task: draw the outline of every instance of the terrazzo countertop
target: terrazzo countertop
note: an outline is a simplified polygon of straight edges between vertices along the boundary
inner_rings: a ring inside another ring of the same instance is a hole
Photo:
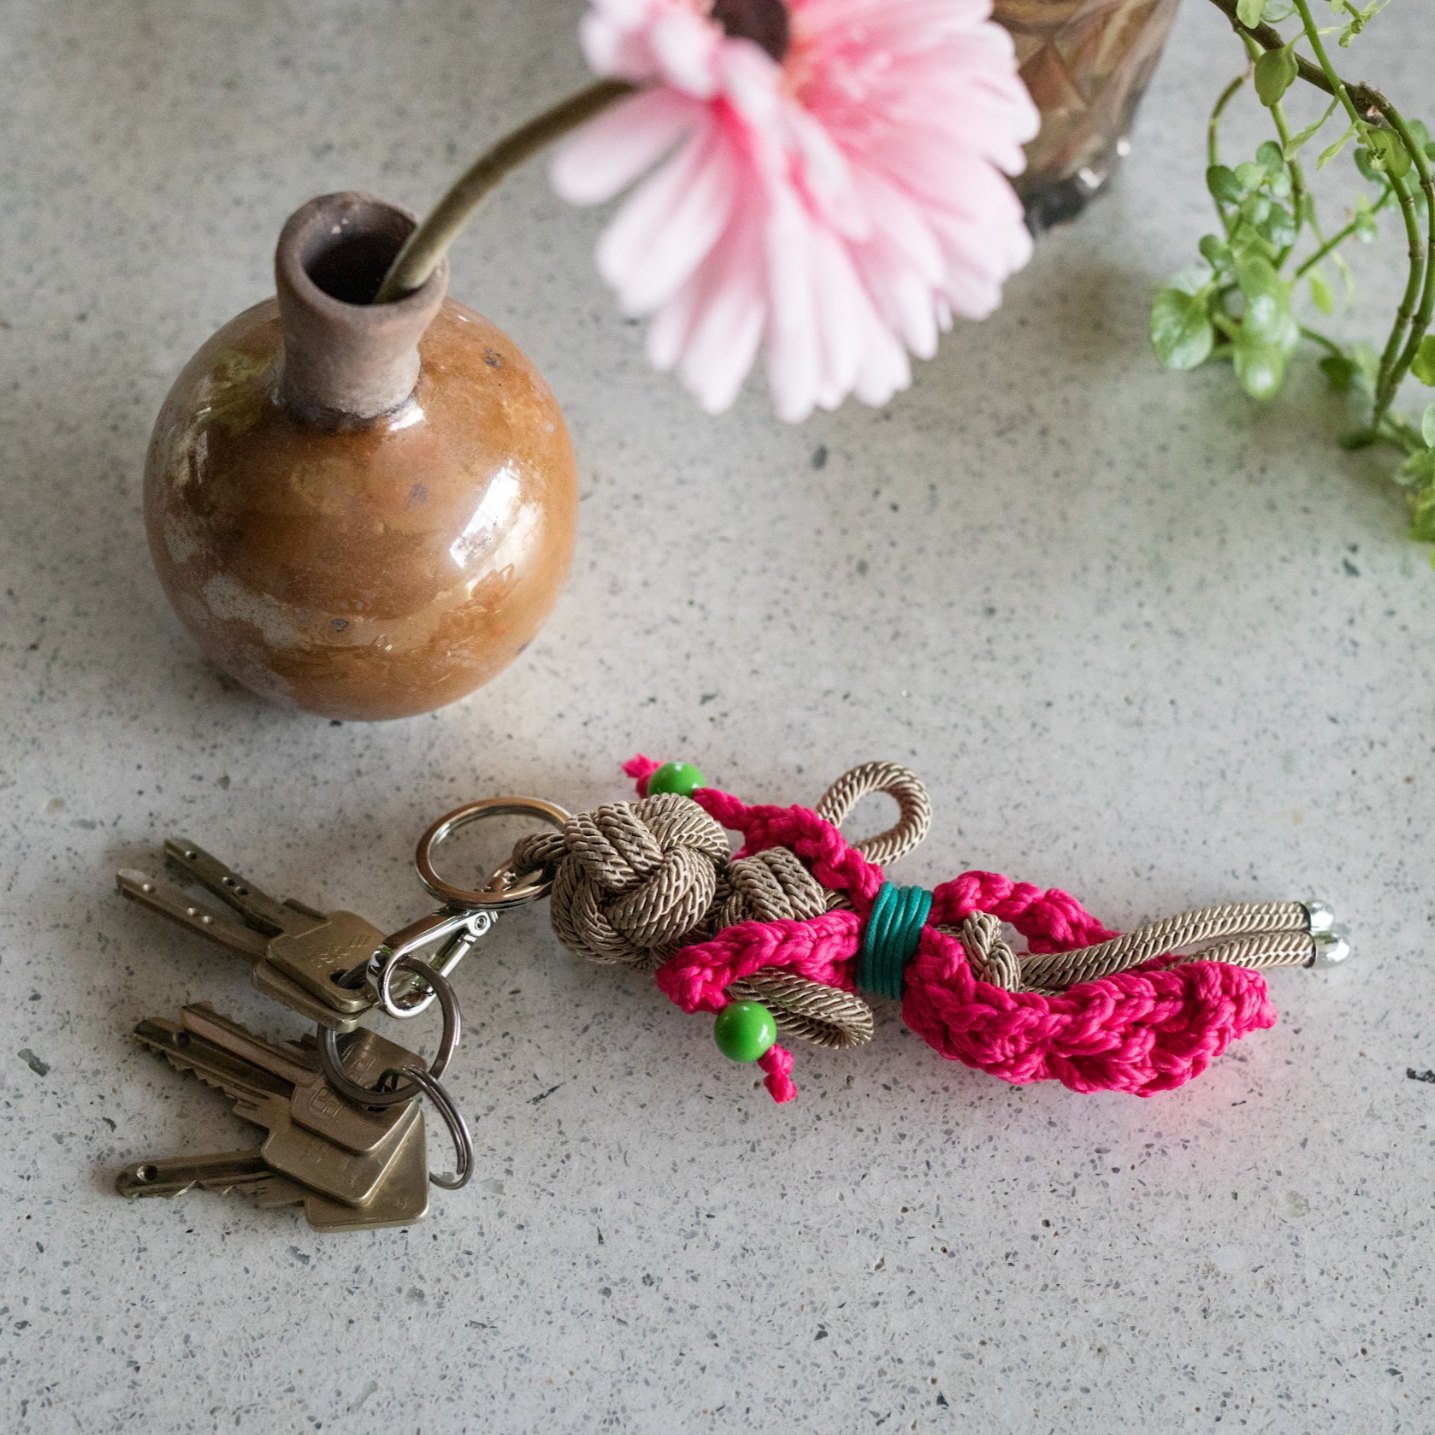
[[[6,1229],[0,1335],[0,1424],[6,1431],[687,1432],[1435,1431],[1435,1322],[1430,1303],[1435,1042],[1431,846],[1435,575],[1375,467],[1332,446],[1342,422],[1305,366],[1277,405],[1247,403],[1225,371],[1164,375],[1145,344],[1147,296],[1205,229],[1203,116],[1235,58],[1219,15],[1188,2],[1118,183],[1078,224],[1048,236],[992,321],[959,327],[895,403],[783,426],[756,380],[731,414],[713,421],[647,363],[590,262],[601,215],[565,210],[537,167],[507,186],[455,249],[453,293],[496,319],[542,367],[565,408],[580,459],[583,533],[570,585],[538,642],[487,690],[430,718],[339,726],[266,707],[204,663],[166,606],[143,545],[139,478],[149,425],[180,364],[221,321],[270,292],[271,248],[284,217],[311,194],[355,186],[422,208],[487,136],[581,81],[574,0],[94,0],[0,4],[0,341],[3,598],[0,1132]],[[580,808],[629,794],[617,765],[636,751],[688,759],[747,800],[810,803],[843,767],[876,756],[908,762],[932,789],[935,830],[897,875],[928,886],[973,865],[1070,890],[1117,928],[1214,900],[1325,896],[1354,929],[1358,956],[1339,970],[1273,974],[1280,1024],[1239,1043],[1196,1083],[1150,1101],[1010,1085],[939,1059],[883,1004],[873,1045],[850,1054],[800,1050],[797,1102],[779,1108],[648,982],[569,957],[532,910],[504,919],[457,977],[468,1026],[451,1087],[475,1123],[477,1178],[411,1229],[328,1237],[234,1195],[125,1203],[112,1182],[129,1161],[248,1143],[221,1100],[136,1047],[133,1023],[203,998],[279,1036],[300,1030],[249,988],[241,966],[117,897],[113,869],[154,864],[163,837],[183,832],[270,888],[395,927],[427,910],[409,866],[416,835],[458,800],[522,790]],[[1362,43],[1357,69],[1419,105],[1435,55],[1419,6],[1393,5]],[[1362,265],[1366,314],[1395,296],[1396,243]]]

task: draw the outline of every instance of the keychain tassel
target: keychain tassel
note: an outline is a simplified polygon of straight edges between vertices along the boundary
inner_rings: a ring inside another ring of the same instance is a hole
[[[773,1040],[776,1032],[838,1048],[870,1040],[873,1014],[858,989],[901,1001],[904,1021],[943,1056],[1019,1084],[1053,1079],[1078,1092],[1114,1090],[1150,1097],[1198,1076],[1232,1041],[1276,1022],[1261,969],[1281,965],[1333,965],[1350,951],[1322,903],[1226,904],[1185,913],[1123,935],[1107,930],[1070,895],[985,872],[967,872],[929,892],[886,882],[882,867],[916,847],[930,827],[931,807],[920,780],[897,764],[871,763],[843,775],[813,808],[751,805],[703,783],[695,768],[638,757],[624,766],[640,790],[639,802],[610,804],[572,819],[562,832],[533,834],[515,848],[512,870],[552,875],[555,932],[583,956],[651,971],[660,989],[683,1010],[719,1013],[719,1043],[739,1060],[757,1060],[775,1101],[793,1099],[792,1054]],[[893,829],[849,844],[838,829],[859,800],[875,790],[892,794],[901,812]],[[1027,940],[1028,952],[1016,954],[1001,933],[1006,923]],[[742,835],[741,850],[729,857],[724,828]]]

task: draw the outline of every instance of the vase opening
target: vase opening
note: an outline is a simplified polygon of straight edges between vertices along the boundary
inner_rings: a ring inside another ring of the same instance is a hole
[[[447,283],[447,264],[441,264],[421,287],[387,304],[372,303],[387,269],[418,221],[410,212],[371,196],[352,192],[318,197],[297,211],[286,224],[276,252],[276,282],[284,332],[283,396],[288,409],[303,420],[329,427],[366,422],[405,403],[414,392],[419,373],[417,345],[442,302]]]
[[[355,305],[368,305],[372,303],[401,244],[391,242],[388,236],[360,234],[339,238],[331,245],[304,259],[305,272],[322,292],[342,302]]]
[[[300,238],[298,259],[306,276],[326,295],[349,305],[364,306],[371,305],[389,268],[415,226],[411,216],[386,203],[361,203],[351,206],[337,224],[308,226]]]

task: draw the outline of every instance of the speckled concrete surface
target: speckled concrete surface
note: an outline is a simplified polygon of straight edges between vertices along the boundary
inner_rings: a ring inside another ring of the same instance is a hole
[[[1182,379],[1155,371],[1142,338],[1148,285],[1185,261],[1203,224],[1202,113],[1233,58],[1214,13],[1188,2],[1121,184],[1081,225],[1048,238],[993,322],[959,330],[888,411],[850,407],[793,431],[773,420],[759,386],[717,423],[647,367],[588,259],[599,216],[563,212],[536,171],[508,187],[455,253],[454,293],[497,318],[542,366],[567,409],[583,472],[583,545],[567,596],[527,658],[476,698],[425,720],[343,728],[270,709],[215,676],[167,611],[142,544],[138,481],[148,426],[178,366],[218,323],[262,295],[280,222],[311,193],[362,185],[421,208],[484,136],[579,80],[574,1],[340,0],[6,0],[0,7],[0,344],[3,600],[0,1132],[7,1239],[0,1319],[0,1426],[9,1431],[882,1431],[1435,1431],[1430,1274],[1434,1085],[1406,1076],[1435,1066],[1430,825],[1435,579],[1374,472],[1330,446],[1340,420],[1304,380],[1278,408],[1251,407],[1219,371]],[[887,754],[923,773],[939,811],[933,838],[898,871],[928,884],[975,864],[1072,889],[1115,926],[1215,899],[1325,894],[1356,929],[1359,959],[1335,973],[1274,976],[1280,1019],[1183,1091],[1147,1102],[1014,1087],[942,1062],[886,1010],[874,1046],[850,1055],[800,1052],[800,1101],[780,1110],[655,991],[566,956],[530,912],[505,921],[459,977],[470,1028],[452,1086],[476,1120],[478,1178],[412,1230],[321,1239],[294,1214],[207,1195],[127,1205],[110,1184],[126,1161],[246,1140],[218,1098],[132,1047],[132,1023],[198,998],[287,1032],[233,963],[118,899],[110,875],[182,830],[274,887],[396,925],[425,910],[407,863],[415,835],[456,799],[522,789],[578,806],[625,792],[615,765],[635,750],[687,757],[750,799],[809,801],[848,762]],[[1419,102],[1433,54],[1417,5],[1391,7],[1357,68]],[[1366,293],[1392,294],[1395,259],[1364,274]]]

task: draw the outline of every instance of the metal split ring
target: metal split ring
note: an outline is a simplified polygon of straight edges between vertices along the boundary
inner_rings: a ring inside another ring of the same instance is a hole
[[[319,1053],[324,1075],[333,1088],[352,1102],[369,1107],[385,1107],[409,1100],[426,1088],[415,1082],[390,1090],[365,1087],[354,1081],[345,1071],[336,1031],[326,1027],[318,1031]],[[457,999],[451,984],[436,970],[414,956],[401,956],[394,963],[395,967],[409,971],[429,984],[443,1011],[443,1029],[438,1052],[428,1068],[427,1077],[436,1078],[442,1074],[457,1047],[461,1034],[461,1019]]]
[[[453,1176],[443,1176],[430,1172],[429,1179],[431,1184],[450,1190],[460,1189],[467,1184],[472,1174],[474,1153],[471,1134],[461,1111],[441,1082],[429,1071],[412,1067],[389,1068],[381,1075],[380,1084],[403,1078],[426,1094],[444,1120],[455,1149],[455,1167]]]
[[[433,863],[434,853],[454,832],[483,818],[506,815],[535,817],[561,830],[572,817],[564,808],[540,799],[525,797],[491,797],[466,804],[441,817],[421,837],[416,847],[415,866],[423,886],[450,909],[500,911],[535,901],[549,894],[552,880],[532,874],[513,874],[511,864],[505,863],[490,877],[487,889],[474,890],[457,887],[440,877]]]

